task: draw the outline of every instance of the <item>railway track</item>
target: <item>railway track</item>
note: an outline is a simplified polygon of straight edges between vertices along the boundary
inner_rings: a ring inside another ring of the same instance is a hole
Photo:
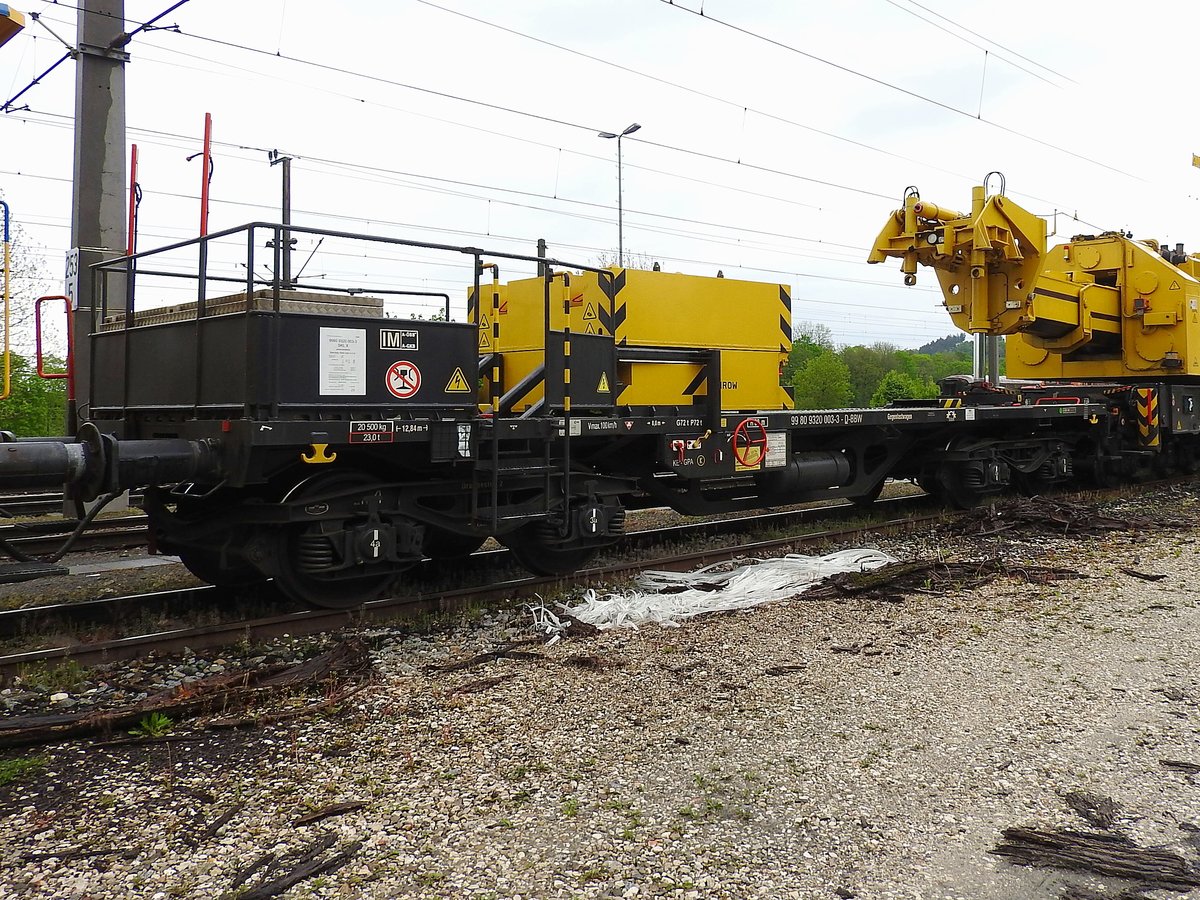
[[[72,545],[72,552],[91,549],[132,547],[145,544],[147,517],[144,513],[131,512],[125,515],[96,518]],[[0,540],[26,554],[35,556],[57,551],[72,533],[78,524],[76,520],[62,518],[42,521],[31,521],[0,525]]]
[[[852,537],[865,531],[896,530],[946,517],[942,510],[931,511],[928,499],[922,496],[879,501],[871,516],[851,525],[823,529],[820,524],[844,518],[853,507],[841,505],[674,526],[630,533],[613,552],[627,555],[635,551],[651,554],[635,561],[628,558],[567,577],[515,576],[496,581],[487,575],[510,568],[507,550],[485,551],[473,555],[466,566],[487,578],[486,583],[450,588],[436,587],[446,568],[430,561],[405,581],[411,592],[370,602],[355,610],[298,609],[264,584],[246,596],[210,586],[0,612],[0,638],[10,641],[21,635],[98,627],[105,631],[133,620],[161,622],[201,610],[230,611],[248,606],[264,611],[258,617],[179,627],[166,625],[139,635],[86,642],[60,638],[53,647],[0,655],[0,677],[12,676],[25,666],[69,659],[85,666],[131,658],[151,653],[224,646],[242,641],[314,634],[350,626],[383,622],[425,613],[445,613],[480,604],[530,597],[570,585],[616,581],[648,568],[682,571],[714,562]],[[652,549],[704,537],[744,533],[752,527],[760,534],[792,529],[792,533],[718,547],[661,555]]]
[[[0,493],[0,515],[6,518],[49,515],[55,516],[64,514],[64,494],[60,491],[55,492],[21,493]],[[141,493],[132,493],[129,498],[129,503],[134,506],[141,497]]]
[[[0,513],[9,518],[23,516],[33,516],[61,514],[63,510],[64,497],[61,492],[44,492],[27,494],[0,494]]]

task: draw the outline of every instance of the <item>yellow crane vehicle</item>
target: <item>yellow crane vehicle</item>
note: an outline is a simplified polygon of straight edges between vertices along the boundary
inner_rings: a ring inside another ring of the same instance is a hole
[[[868,261],[872,264],[899,257],[906,285],[915,285],[919,265],[934,268],[950,318],[966,333],[1006,338],[1006,373],[1010,379],[1034,382],[1008,387],[960,378],[943,383],[943,402],[951,403],[969,395],[994,394],[995,402],[1060,402],[1067,397],[1108,406],[1110,427],[1087,463],[1101,484],[1127,477],[1148,464],[1160,472],[1194,469],[1200,454],[1200,260],[1185,252],[1182,243],[1173,247],[1118,231],[1078,236],[1048,249],[1046,221],[1004,196],[1002,182],[1000,192],[990,193],[984,185],[974,187],[969,212],[961,212],[922,199],[914,187],[906,190],[903,207],[893,212],[874,242]]]

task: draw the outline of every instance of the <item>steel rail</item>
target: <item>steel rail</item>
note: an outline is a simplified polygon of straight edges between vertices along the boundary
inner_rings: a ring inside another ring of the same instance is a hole
[[[208,585],[152,593],[126,595],[73,602],[0,610],[0,639],[87,626],[115,625],[135,615],[162,617],[182,615],[215,604],[216,598],[228,594]],[[832,505],[657,527],[627,533],[609,552],[623,553],[692,540],[818,522],[844,514],[852,508],[848,503]],[[511,564],[511,552],[503,549],[477,551],[468,558],[453,561],[452,565],[460,572],[472,570],[494,572]],[[296,605],[280,595],[263,589],[268,582],[239,589],[245,597],[243,605],[268,604]],[[446,564],[426,559],[421,565],[405,573],[406,583],[432,582],[446,574]],[[888,515],[912,505],[919,507],[927,498],[923,495],[880,499],[870,513]]]
[[[352,610],[305,609],[254,619],[173,629],[85,644],[63,644],[55,647],[0,656],[0,676],[8,677],[31,665],[50,664],[69,659],[80,665],[94,665],[138,657],[147,653],[216,648],[246,641],[316,634],[348,627],[359,627],[413,617],[418,614],[455,612],[480,604],[523,599],[565,587],[621,579],[650,568],[684,571],[698,566],[859,535],[864,532],[894,531],[948,518],[944,511],[894,519],[870,521],[835,530],[821,530],[634,561],[627,560],[561,577],[521,577],[488,585],[416,593],[372,601]],[[202,588],[200,596],[214,600],[227,593],[216,588]]]

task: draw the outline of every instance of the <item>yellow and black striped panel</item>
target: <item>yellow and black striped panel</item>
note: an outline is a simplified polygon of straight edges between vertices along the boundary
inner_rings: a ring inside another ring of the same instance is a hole
[[[779,289],[780,299],[783,309],[780,315],[780,329],[782,333],[780,348],[781,353],[790,353],[792,342],[792,302],[788,286],[780,284]]]
[[[625,328],[628,312],[626,304],[626,298],[620,295],[627,283],[626,270],[621,269],[612,279],[600,277],[600,284],[606,295],[612,312],[607,326],[617,345],[628,345],[628,337]]]
[[[1139,388],[1135,389],[1136,401],[1135,408],[1140,444],[1146,447],[1157,447],[1161,441],[1160,430],[1159,399],[1157,388]]]

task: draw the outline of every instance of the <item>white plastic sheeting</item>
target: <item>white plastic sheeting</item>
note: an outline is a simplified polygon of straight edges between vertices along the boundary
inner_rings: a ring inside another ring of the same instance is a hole
[[[753,561],[730,570],[726,561],[685,573],[648,571],[639,576],[632,590],[602,596],[589,588],[578,602],[561,607],[567,616],[603,629],[622,627],[636,628],[648,622],[675,628],[684,620],[706,613],[744,609],[795,596],[830,575],[846,572],[874,569],[897,560],[884,552],[871,549],[848,549],[820,557],[796,555]],[[543,607],[534,611],[536,628],[551,634],[566,626],[554,614]]]

